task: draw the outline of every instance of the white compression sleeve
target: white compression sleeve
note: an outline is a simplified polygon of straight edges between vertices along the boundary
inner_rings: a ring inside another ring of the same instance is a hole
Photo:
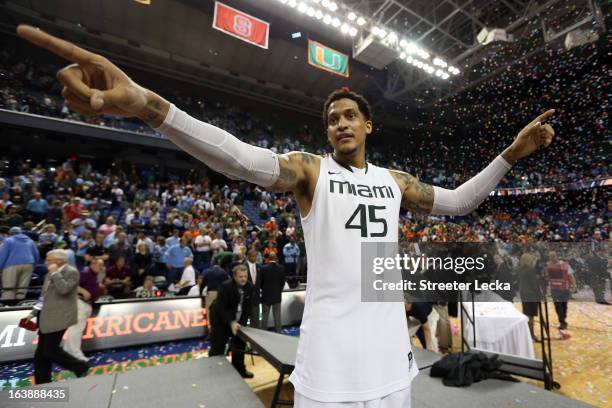
[[[498,155],[488,166],[475,176],[454,190],[450,190],[434,186],[434,201],[431,213],[441,215],[465,215],[469,213],[482,203],[503,177],[511,168],[507,161]]]
[[[265,187],[271,186],[279,178],[280,168],[277,155],[270,150],[250,145],[241,141],[226,131],[204,122],[195,119],[171,104],[169,111],[164,121],[156,130],[165,136],[182,149],[215,170],[233,179],[244,180]]]

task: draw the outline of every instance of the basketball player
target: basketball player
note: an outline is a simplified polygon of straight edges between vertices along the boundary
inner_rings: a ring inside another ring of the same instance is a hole
[[[325,157],[299,152],[280,154],[244,143],[225,131],[191,117],[154,93],[138,85],[107,59],[31,27],[22,25],[16,30],[21,37],[74,63],[58,72],[57,78],[64,86],[62,93],[67,107],[84,115],[105,114],[139,118],[213,169],[233,179],[242,179],[275,191],[293,191],[301,214],[308,257],[308,285],[295,368],[290,378],[295,387],[295,407],[300,408],[327,407],[410,408],[410,383],[418,371],[412,356],[405,318],[403,302],[360,302],[360,255],[362,242],[397,242],[400,206],[409,210],[435,214],[460,215],[470,213],[484,200],[516,161],[551,143],[554,133],[551,125],[541,123],[553,114],[553,110],[546,111],[521,130],[512,144],[482,171],[457,189],[450,190],[425,184],[408,174],[378,167],[366,162],[365,142],[373,127],[370,107],[363,97],[346,89],[333,92],[325,103],[323,121],[334,154]]]

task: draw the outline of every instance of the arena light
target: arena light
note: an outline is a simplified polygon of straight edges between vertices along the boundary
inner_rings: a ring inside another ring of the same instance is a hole
[[[355,13],[351,11],[352,12],[349,12],[347,17],[349,21],[354,21],[357,17]]]
[[[341,23],[341,20],[340,22],[339,18],[336,17],[332,19],[332,25],[337,28],[340,27]]]
[[[391,32],[387,35],[386,40],[387,42],[391,44],[393,44],[397,42],[398,38],[396,33],[395,32]]]
[[[415,43],[411,42],[409,42],[405,47],[407,52],[413,54],[414,54],[418,53],[419,49]]]
[[[366,20],[362,17],[358,17],[357,22],[357,23],[359,26],[363,26],[366,22]]]
[[[448,79],[449,77],[450,76],[446,73],[443,73],[442,76],[443,79]]]
[[[375,26],[373,27],[372,27],[371,31],[373,35],[378,36],[379,31],[380,31],[379,27]]]
[[[350,28],[348,24],[344,23],[343,23],[340,28],[341,32],[345,34],[348,34]]]
[[[321,20],[323,17],[323,13],[322,11],[317,9],[315,12],[315,17],[317,20]]]
[[[406,48],[406,47],[408,44],[406,40],[404,39],[402,39],[399,43],[400,47],[405,48]]]
[[[435,59],[434,57],[433,63],[434,65],[439,66],[443,68],[447,66],[447,63],[443,60],[437,57]]]
[[[329,0],[322,0],[321,3],[322,6],[326,8],[329,8],[330,2]]]
[[[442,71],[439,69],[438,68],[435,72],[435,75],[439,77],[441,77],[443,75],[443,71]]]
[[[305,2],[300,2],[298,6],[298,11],[302,13],[306,13],[308,8],[308,7]]]
[[[406,58],[406,54],[405,52],[401,52],[400,55],[400,59],[404,59]]]
[[[315,13],[315,9],[312,7],[308,7],[306,14],[311,17],[314,17]]]
[[[358,32],[357,28],[353,27],[350,27],[349,31],[349,35],[352,37],[356,36]]]
[[[335,2],[331,2],[329,6],[330,11],[334,12],[338,10],[338,6]]]
[[[297,1],[295,0],[288,0],[288,3],[287,3],[290,7],[295,8],[297,5]]]
[[[330,25],[332,21],[332,17],[328,14],[326,14],[323,18],[324,25],[325,24]]]
[[[407,55],[406,60],[408,63],[412,63],[414,60],[412,56],[408,56]]]
[[[385,29],[381,28],[379,28],[377,36],[381,39],[384,39],[387,35],[387,33]]]

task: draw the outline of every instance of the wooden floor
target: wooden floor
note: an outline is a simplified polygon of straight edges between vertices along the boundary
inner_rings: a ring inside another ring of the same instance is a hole
[[[612,337],[612,306],[575,302],[569,304],[568,319],[570,339],[552,341],[552,348],[555,380],[563,387],[557,392],[570,398],[580,400],[597,407],[612,408]],[[261,357],[254,357],[252,361],[249,355],[246,360],[248,370],[254,373],[255,377],[246,381],[265,405],[269,407],[278,378],[278,372]],[[281,399],[293,399],[293,388],[286,379],[281,395]],[[454,344],[459,346],[459,322],[452,320]],[[554,306],[550,303],[549,308],[552,323],[556,327],[556,316],[554,312]],[[541,388],[543,383],[535,381],[525,380]],[[536,354],[540,356],[539,344],[536,344]]]

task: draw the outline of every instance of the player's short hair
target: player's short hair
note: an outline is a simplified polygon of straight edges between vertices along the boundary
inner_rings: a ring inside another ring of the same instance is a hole
[[[334,102],[341,99],[350,99],[356,102],[358,106],[359,110],[367,121],[372,121],[372,115],[371,108],[368,102],[362,95],[355,92],[351,91],[346,87],[343,87],[332,92],[328,97],[324,105],[323,116],[324,129],[327,129],[328,125],[328,114],[329,106]]]

